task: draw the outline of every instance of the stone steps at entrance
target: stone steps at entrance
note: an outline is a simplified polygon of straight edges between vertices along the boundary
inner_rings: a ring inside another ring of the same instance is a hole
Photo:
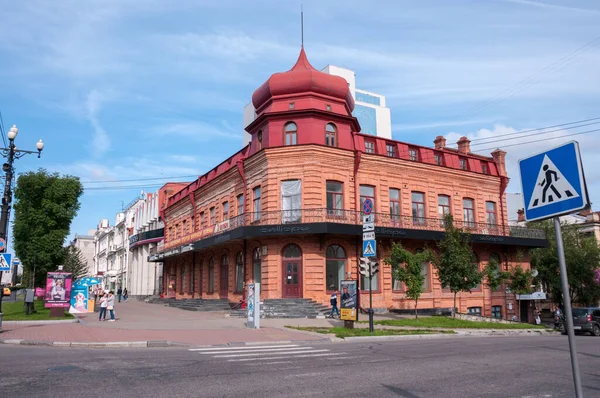
[[[154,304],[161,304],[180,309],[191,311],[213,312],[222,311],[230,311],[231,307],[227,299],[182,299],[178,300],[171,298],[167,299],[152,299],[147,302]]]
[[[319,317],[327,315],[331,311],[329,307],[320,304],[310,299],[265,299],[261,307],[261,313],[264,318],[309,318],[313,319]],[[239,309],[231,311],[231,316],[245,318],[247,315],[247,309]]]

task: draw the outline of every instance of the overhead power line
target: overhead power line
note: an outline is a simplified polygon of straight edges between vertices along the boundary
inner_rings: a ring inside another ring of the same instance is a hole
[[[185,175],[183,176],[172,176],[164,177],[142,178],[133,179],[115,180],[105,180],[87,181],[83,181],[82,184],[108,183],[130,182],[145,181],[167,180],[187,178],[197,178],[199,175]]]
[[[553,137],[545,138],[537,140],[533,140],[524,142],[515,143],[513,144],[503,145],[503,147],[510,147],[519,145],[523,145],[542,142],[559,139],[567,137],[575,136],[580,135],[587,134],[600,131],[600,129],[593,129],[595,130],[590,130],[582,132],[574,133],[557,137]],[[494,146],[493,148],[480,149],[482,150],[480,151],[484,151],[496,149]]]

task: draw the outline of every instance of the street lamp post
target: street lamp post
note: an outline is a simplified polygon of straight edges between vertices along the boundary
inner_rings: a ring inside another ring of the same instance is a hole
[[[13,162],[28,154],[37,154],[39,159],[44,148],[44,142],[40,139],[36,144],[37,151],[30,151],[17,149],[14,142],[19,131],[15,124],[9,130],[7,134],[9,141],[9,148],[0,148],[3,157],[7,158],[7,162],[2,165],[2,169],[5,173],[5,181],[4,192],[2,198],[0,221],[0,238],[6,241],[12,198],[12,181],[14,173]],[[12,275],[12,281],[13,287],[16,283],[16,269]],[[16,291],[11,289],[11,299],[16,300]],[[0,294],[0,313],[1,311],[1,302],[2,298]],[[6,250],[7,244],[5,244],[2,253]],[[0,271],[0,281],[2,275]]]

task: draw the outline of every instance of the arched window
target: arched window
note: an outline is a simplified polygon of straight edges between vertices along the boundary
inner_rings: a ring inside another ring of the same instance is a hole
[[[326,251],[326,290],[331,291],[336,291],[340,289],[340,284],[341,280],[344,280],[346,265],[346,253],[343,247],[336,245],[330,245]]]
[[[262,130],[260,130],[257,134],[257,143],[258,141],[257,150],[259,150],[259,152],[262,148]]]
[[[301,258],[301,252],[300,248],[296,245],[295,244],[291,244],[286,247],[283,253],[283,257],[285,258],[292,259]]]
[[[297,144],[297,126],[294,122],[290,122],[285,125],[285,144],[286,146],[295,145]]]
[[[472,252],[472,258],[471,260],[472,264],[476,265],[478,271],[482,271],[480,269],[480,265],[479,258],[475,252]],[[483,282],[480,283],[475,285],[474,285],[471,290],[474,291],[481,291]]]
[[[327,123],[326,126],[326,131],[325,142],[327,146],[331,146],[333,147],[337,146],[337,139],[336,135],[337,131],[336,126],[332,123]]]
[[[228,255],[224,254],[221,258],[220,277],[220,294],[222,298],[227,295],[229,289],[228,284],[229,259]]]
[[[255,283],[261,283],[261,251],[260,247],[258,247],[254,249],[253,254],[253,279]]]
[[[237,253],[236,262],[236,292],[239,293],[243,292],[244,286],[244,266],[243,255],[241,251]]]
[[[214,291],[215,274],[214,261],[214,257],[209,258],[208,274],[209,272],[208,279],[208,293],[213,293]]]

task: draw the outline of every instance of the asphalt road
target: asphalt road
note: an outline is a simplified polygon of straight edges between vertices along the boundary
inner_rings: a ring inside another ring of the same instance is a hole
[[[374,343],[318,343],[312,345],[189,350],[184,348],[147,349],[81,349],[0,345],[0,397],[161,397],[402,397],[406,398],[427,397],[574,397],[567,338],[561,337],[541,337],[457,338],[433,340],[417,340]],[[600,397],[600,338],[580,336],[577,340],[585,397]]]

